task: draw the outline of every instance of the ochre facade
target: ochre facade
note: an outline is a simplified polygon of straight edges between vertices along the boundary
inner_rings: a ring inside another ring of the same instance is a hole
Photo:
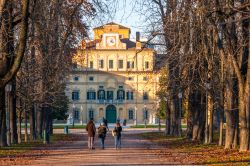
[[[74,66],[70,75],[66,92],[70,100],[69,111],[69,121],[86,123],[91,117],[97,122],[101,121],[103,117],[107,119],[109,123],[114,123],[117,121],[124,122],[124,119],[129,124],[133,124],[156,123],[157,100],[156,93],[158,85],[158,73],[154,70],[155,58],[155,51],[151,48],[147,48],[140,41],[138,33],[137,36],[137,41],[130,41],[130,29],[121,25],[114,23],[109,23],[100,27],[94,28],[94,40],[88,41],[83,41],[81,46],[73,58]]]

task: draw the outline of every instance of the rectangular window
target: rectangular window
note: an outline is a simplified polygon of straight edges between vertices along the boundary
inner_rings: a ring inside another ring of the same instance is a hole
[[[143,81],[147,81],[148,79],[148,77],[146,75],[144,78],[143,76]]]
[[[109,60],[109,69],[113,69],[113,60]]]
[[[127,68],[129,69],[133,69],[134,67],[134,61],[127,61]]]
[[[107,100],[113,100],[113,91],[107,91]]]
[[[72,94],[72,100],[75,101],[80,99],[79,96],[79,91],[73,91]]]
[[[93,61],[90,61],[89,66],[90,69],[93,69]]]
[[[96,98],[96,93],[93,91],[94,92],[90,91],[88,92],[87,93],[87,100],[95,100]]]
[[[146,120],[148,119],[148,110],[144,110],[143,113],[143,119]]]
[[[127,91],[127,100],[133,100],[133,92],[131,91]]]
[[[118,67],[119,69],[123,69],[123,60],[119,60],[119,64]]]
[[[91,109],[89,111],[89,119],[94,118],[94,111],[95,110]]]
[[[80,116],[79,115],[79,110],[75,109],[74,112],[74,119],[77,120],[78,120]]]
[[[145,63],[145,69],[149,69],[149,62],[147,60]]]
[[[129,110],[128,115],[129,120],[133,120],[134,118],[134,111],[133,110]]]
[[[143,92],[143,100],[148,100],[148,92]]]
[[[89,79],[89,81],[94,81],[94,77],[92,76],[90,76]]]
[[[103,69],[104,67],[104,60],[99,60],[99,68]]]

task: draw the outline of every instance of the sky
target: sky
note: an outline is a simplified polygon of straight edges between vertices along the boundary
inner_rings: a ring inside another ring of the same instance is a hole
[[[140,16],[136,10],[137,6],[138,7],[134,0],[116,0],[118,1],[116,6],[115,6],[113,11],[110,16],[103,20],[97,17],[93,22],[90,29],[91,37],[92,38],[93,38],[93,34],[92,29],[95,27],[100,26],[106,23],[110,22],[114,22],[130,28],[131,30],[131,38],[135,38],[136,31],[140,31],[142,34],[144,26],[142,26],[145,18],[141,15]]]

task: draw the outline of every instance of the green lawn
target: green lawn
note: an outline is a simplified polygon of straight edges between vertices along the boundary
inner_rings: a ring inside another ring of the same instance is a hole
[[[74,127],[71,125],[53,125],[53,128],[56,129],[64,129],[65,126],[68,126],[70,130],[71,129],[85,129],[86,127],[86,125],[74,125]]]
[[[129,126],[132,128],[145,128],[145,125],[141,124],[139,125],[135,125]],[[152,125],[151,123],[150,125],[146,125],[146,128],[158,128],[159,127],[158,124]],[[161,128],[165,128],[165,124],[161,124]],[[185,123],[183,126],[182,124],[182,128],[186,128],[187,126]]]
[[[63,134],[54,134],[50,136],[50,144],[48,145],[44,145],[42,139],[40,139],[33,141],[24,142],[24,139],[23,142],[20,144],[13,144],[12,146],[8,147],[0,147],[0,157],[15,156],[20,154],[25,154],[30,151],[31,151],[35,148],[43,147],[48,146],[50,146],[56,143],[58,143],[62,141],[72,141],[79,138],[74,135],[70,134],[67,135]],[[24,137],[25,136],[21,137],[24,138]]]
[[[60,124],[54,124],[53,127],[55,129],[64,129],[65,126],[68,126],[69,128],[70,129],[74,129],[72,128],[77,129],[85,129],[86,127],[86,125],[82,125],[78,124],[74,125],[74,128],[72,125],[68,125],[64,124],[66,125]],[[25,128],[24,124],[22,124],[21,127],[24,128]],[[29,124],[27,126],[29,129]]]

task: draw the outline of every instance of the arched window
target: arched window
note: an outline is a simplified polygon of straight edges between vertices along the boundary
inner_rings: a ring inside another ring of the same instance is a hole
[[[131,109],[129,109],[128,114],[128,118],[129,120],[133,120],[134,118],[134,111]]]
[[[124,100],[125,98],[125,94],[124,90],[119,89],[117,92],[117,100]]]
[[[102,90],[99,90],[98,93],[98,100],[105,100],[105,92],[102,88]]]

